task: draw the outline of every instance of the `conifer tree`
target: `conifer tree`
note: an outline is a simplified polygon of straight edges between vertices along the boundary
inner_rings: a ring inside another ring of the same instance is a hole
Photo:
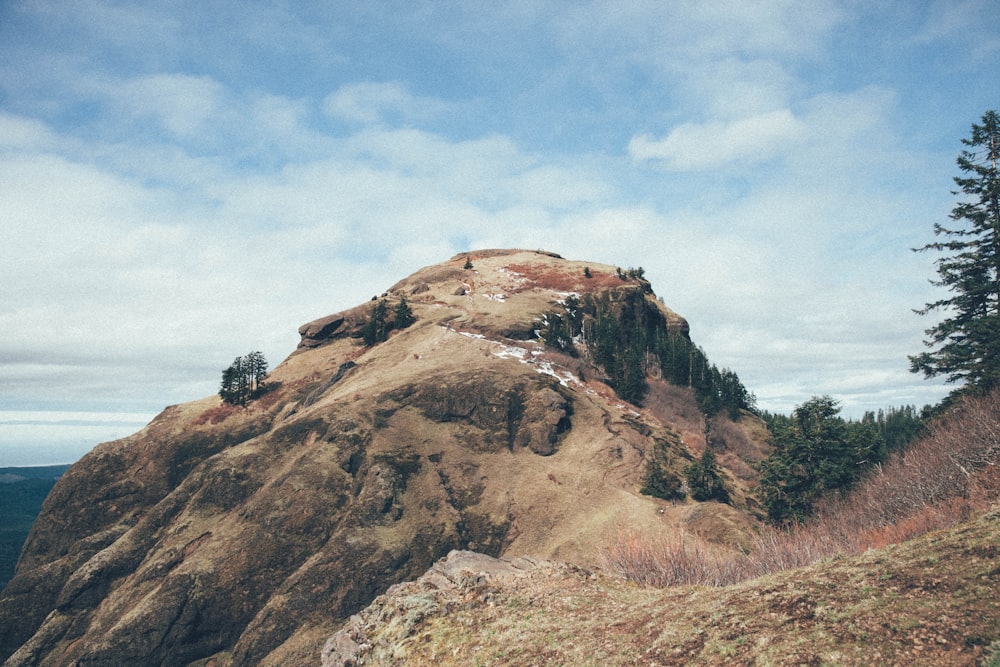
[[[694,500],[701,501],[715,500],[726,504],[729,500],[729,494],[726,488],[715,459],[715,455],[711,447],[706,447],[699,461],[691,464],[686,468],[685,472],[691,496]]]
[[[947,253],[936,261],[939,279],[931,283],[949,289],[951,296],[926,305],[918,314],[941,310],[947,315],[944,320],[925,331],[928,337],[924,344],[932,350],[910,357],[911,371],[922,372],[926,377],[944,376],[948,382],[962,382],[961,391],[986,391],[1000,384],[1000,178],[997,171],[1000,158],[1000,118],[996,111],[988,111],[982,118],[981,125],[973,124],[970,138],[961,140],[966,147],[956,161],[963,175],[954,178],[961,200],[950,213],[954,226],[934,225],[934,234],[945,239],[914,249],[918,251],[932,250]]]
[[[374,303],[369,320],[362,329],[362,338],[366,346],[370,347],[387,339],[389,331],[387,324],[387,305],[384,299],[379,299]]]
[[[416,320],[411,308],[406,300],[405,296],[401,296],[399,303],[394,307],[394,313],[393,328],[400,329],[406,328],[413,324]]]
[[[262,393],[267,375],[268,362],[261,351],[254,351],[244,356],[236,358],[230,366],[223,371],[218,395],[227,403],[235,405],[245,406],[248,401]]]

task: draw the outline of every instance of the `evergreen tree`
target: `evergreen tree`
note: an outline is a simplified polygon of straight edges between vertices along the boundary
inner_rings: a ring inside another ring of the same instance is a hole
[[[261,390],[268,375],[268,363],[262,352],[258,351],[254,351],[245,356],[243,360],[247,377],[249,391],[253,394],[257,393]]]
[[[400,329],[406,328],[413,324],[416,320],[410,307],[406,300],[405,296],[401,296],[399,303],[394,307],[394,313],[393,328]]]
[[[774,446],[774,452],[758,465],[760,476],[758,495],[773,523],[791,523],[803,521],[811,512],[814,502],[826,492],[848,489],[859,479],[864,470],[883,460],[888,455],[885,439],[874,418],[867,418],[859,422],[848,422],[839,416],[840,408],[837,402],[828,396],[813,398],[795,409],[791,417],[766,415]]]
[[[952,296],[927,304],[920,314],[942,309],[946,314],[945,320],[926,330],[926,346],[935,349],[910,357],[911,371],[922,372],[926,377],[944,376],[948,382],[963,382],[962,390],[984,392],[1000,384],[1000,178],[997,173],[1000,156],[1000,118],[996,111],[988,111],[982,118],[982,125],[973,124],[971,137],[961,141],[968,148],[961,153],[956,162],[964,175],[953,178],[963,199],[951,212],[950,219],[956,223],[954,227],[935,224],[933,233],[946,239],[914,249],[920,251],[934,250],[948,254],[936,260],[938,279],[932,283],[950,290]]]
[[[692,499],[699,501],[707,501],[714,500],[725,503],[729,503],[729,494],[726,488],[715,459],[715,455],[711,447],[706,447],[699,461],[689,465],[685,471],[689,489]]]
[[[676,500],[684,497],[680,478],[672,472],[669,466],[668,444],[662,440],[656,439],[653,445],[652,454],[648,462],[643,481],[643,485],[640,489],[641,493],[666,500]]]
[[[362,329],[362,338],[365,345],[370,347],[387,339],[389,331],[387,324],[387,312],[388,308],[384,299],[379,299],[372,307],[371,314],[369,319]]]
[[[223,371],[218,395],[228,404],[244,406],[253,398],[260,395],[264,390],[268,364],[262,352],[254,351],[244,356],[236,358],[230,366]]]

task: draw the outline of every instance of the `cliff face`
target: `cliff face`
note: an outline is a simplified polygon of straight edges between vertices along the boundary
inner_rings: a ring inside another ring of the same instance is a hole
[[[384,297],[390,308],[405,297],[417,321],[369,347],[360,342],[373,307],[370,303],[302,326],[300,347],[270,374],[270,391],[244,409],[223,404],[216,396],[169,408],[135,436],[97,446],[64,476],[47,499],[12,580],[0,598],[0,657],[10,665],[317,664],[323,643],[342,622],[395,582],[415,578],[452,549],[468,549],[492,556],[554,558],[586,564],[596,562],[599,544],[624,525],[635,531],[662,531],[681,511],[637,493],[656,443],[680,465],[701,449],[699,416],[640,410],[619,400],[584,360],[546,350],[534,339],[541,318],[572,293],[641,309],[651,321],[686,335],[687,322],[657,302],[647,282],[620,276],[614,267],[568,261],[551,254],[519,251],[487,251],[457,258],[422,270],[392,287]]]

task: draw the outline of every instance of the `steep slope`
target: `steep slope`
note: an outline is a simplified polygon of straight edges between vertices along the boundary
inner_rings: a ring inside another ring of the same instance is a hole
[[[638,494],[650,458],[677,470],[704,448],[703,425],[689,394],[680,412],[659,399],[646,411],[619,400],[586,361],[545,351],[534,333],[547,313],[572,294],[600,299],[625,314],[687,336],[687,322],[658,302],[647,282],[608,266],[569,261],[546,252],[484,251],[429,267],[396,284],[383,296],[391,307],[406,298],[417,321],[369,347],[362,344],[373,303],[302,325],[300,347],[270,374],[271,391],[242,409],[213,397],[170,407],[134,436],[98,446],[66,474],[47,499],[0,605],[0,655],[9,665],[212,664],[315,665],[324,641],[346,619],[393,583],[415,578],[452,549],[470,549],[494,556],[526,555],[593,564],[602,541],[625,525],[638,533],[670,530],[693,515],[689,509]],[[719,505],[728,538],[739,543],[740,513]],[[711,525],[711,512],[698,512],[697,527]]]

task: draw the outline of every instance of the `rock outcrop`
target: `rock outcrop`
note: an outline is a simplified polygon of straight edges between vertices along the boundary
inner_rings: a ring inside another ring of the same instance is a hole
[[[243,409],[211,397],[167,408],[143,430],[127,438],[98,446],[69,470],[50,494],[27,542],[15,577],[0,596],[0,657],[9,665],[316,665],[324,642],[343,622],[396,582],[415,579],[452,550],[466,549],[509,559],[507,567],[519,568],[517,557],[595,563],[602,541],[626,524],[634,531],[661,531],[671,522],[671,506],[638,493],[655,442],[670,444],[658,459],[680,467],[703,448],[701,419],[662,410],[645,411],[619,400],[585,359],[546,350],[535,335],[542,317],[572,294],[624,305],[653,324],[687,334],[687,323],[656,300],[647,282],[622,276],[615,268],[526,251],[487,251],[450,260],[420,271],[389,289],[384,297],[391,306],[406,298],[417,321],[390,331],[373,346],[361,341],[373,305],[365,304],[302,326],[300,347],[272,372],[269,391]]]
[[[354,667],[366,664],[404,664],[407,657],[407,644],[413,637],[415,631],[429,618],[443,616],[460,607],[470,608],[487,603],[500,588],[507,591],[531,587],[533,582],[567,576],[586,578],[592,576],[587,570],[564,563],[538,560],[528,557],[499,559],[475,552],[456,549],[437,562],[416,580],[393,585],[361,612],[352,616],[344,626],[327,640],[322,651],[321,667]]]

